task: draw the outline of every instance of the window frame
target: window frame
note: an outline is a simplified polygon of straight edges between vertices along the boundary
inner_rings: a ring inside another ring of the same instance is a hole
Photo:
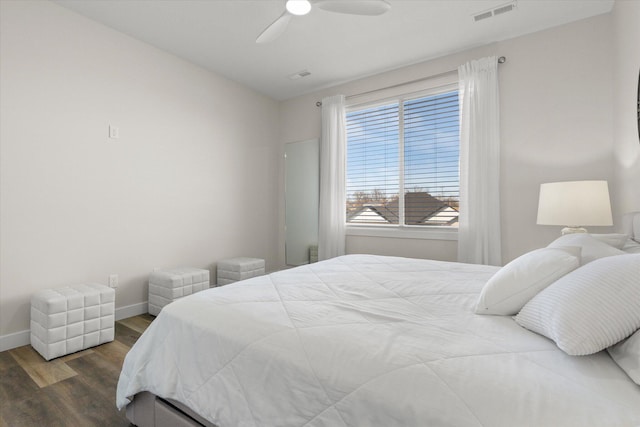
[[[457,73],[447,78],[429,79],[416,87],[414,83],[408,87],[403,86],[392,92],[386,91],[376,97],[369,93],[365,100],[357,96],[352,98],[351,102],[347,101],[345,108],[347,113],[368,108],[384,105],[390,103],[398,103],[399,109],[398,121],[400,125],[398,138],[399,154],[399,176],[404,176],[404,102],[434,95],[458,90]],[[346,236],[354,236],[440,240],[458,240],[458,227],[448,226],[392,224],[359,224],[346,222]],[[399,197],[400,218],[404,223],[404,197]],[[399,194],[404,194],[404,178],[399,181]],[[345,171],[347,159],[345,155]]]

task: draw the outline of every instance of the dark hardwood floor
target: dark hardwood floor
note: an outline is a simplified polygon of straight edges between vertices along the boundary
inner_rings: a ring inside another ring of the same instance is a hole
[[[0,353],[0,427],[8,426],[12,427],[97,426],[129,426],[124,411],[120,412],[115,407],[116,387],[121,367],[127,352],[155,317],[145,314],[115,322],[115,341],[46,362],[31,346],[25,346]]]

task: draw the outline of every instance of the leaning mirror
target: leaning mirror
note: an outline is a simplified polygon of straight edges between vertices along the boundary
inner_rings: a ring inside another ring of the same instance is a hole
[[[306,264],[317,261],[318,226],[319,190],[319,145],[317,139],[285,144],[285,256],[287,265],[294,266]]]

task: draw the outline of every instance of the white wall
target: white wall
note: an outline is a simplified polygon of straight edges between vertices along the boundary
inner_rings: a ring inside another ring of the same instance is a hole
[[[501,168],[503,258],[505,262],[531,249],[545,245],[559,235],[560,227],[545,227],[535,225],[539,184],[547,181],[582,179],[612,179],[612,153],[611,32],[608,14],[396,70],[280,103],[281,143],[320,137],[320,110],[314,103],[325,96],[342,93],[347,96],[455,69],[463,62],[488,55],[507,56],[507,62],[500,67],[502,161]],[[457,241],[380,238],[347,236],[347,251],[408,256],[448,260],[457,260]],[[284,226],[281,214],[280,235]],[[594,228],[593,231],[603,231],[609,228]]]
[[[607,14],[501,43],[500,50],[508,56],[509,62],[501,76],[502,140],[503,247],[503,259],[507,261],[531,249],[545,245],[558,236],[561,227],[537,226],[536,221],[539,184],[545,182],[592,179],[604,179],[612,183],[612,67],[610,15]],[[589,231],[600,232],[612,231],[607,227],[589,227]]]
[[[246,88],[87,19],[48,1],[2,1],[0,14],[1,166],[1,204],[0,337],[29,329],[29,296],[40,289],[86,282],[107,283],[109,274],[119,273],[120,284],[116,294],[116,308],[147,301],[147,274],[155,267],[191,266],[212,269],[217,260],[238,255],[266,258],[268,270],[276,265],[277,241],[278,103]],[[114,143],[107,138],[109,123],[119,126],[121,139]]]
[[[638,135],[636,111],[638,76],[640,65],[640,1],[617,1],[613,9],[614,69],[613,79],[614,83],[614,100],[613,104],[614,118],[613,126],[615,189],[612,197],[615,210],[618,215],[640,210],[640,143]]]

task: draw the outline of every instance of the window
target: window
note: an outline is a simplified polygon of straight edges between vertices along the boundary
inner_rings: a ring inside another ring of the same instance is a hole
[[[351,225],[410,227],[458,227],[459,189],[459,121],[458,92],[456,86],[448,86],[439,90],[350,108],[347,113],[347,178],[346,189],[347,223]]]

